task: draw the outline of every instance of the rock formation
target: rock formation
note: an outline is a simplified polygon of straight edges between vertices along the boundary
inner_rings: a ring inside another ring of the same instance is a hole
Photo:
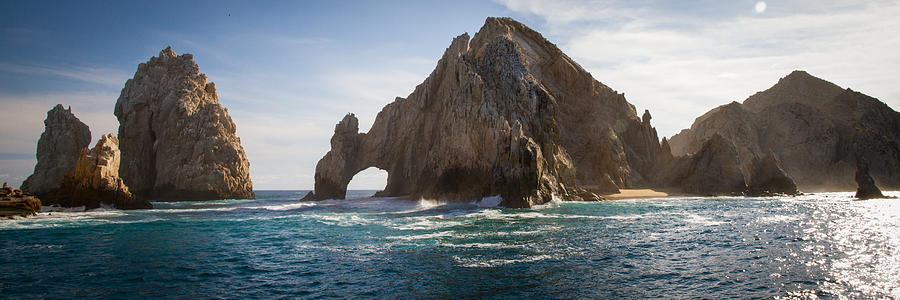
[[[501,205],[509,207],[528,207],[550,201],[554,196],[570,200],[598,200],[596,193],[616,192],[618,188],[651,185],[654,172],[660,161],[671,157],[659,142],[648,111],[639,119],[633,105],[628,103],[623,95],[597,81],[586,71],[538,33],[509,18],[489,18],[472,40],[467,33],[456,37],[448,47],[432,73],[406,98],[397,98],[379,113],[371,129],[366,133],[359,133],[357,117],[349,113],[336,127],[330,150],[316,165],[315,190],[306,199],[344,198],[348,182],[357,172],[373,166],[388,171],[387,187],[378,195],[451,200],[473,200],[500,194],[504,200]]]
[[[101,137],[93,149],[84,149],[77,162],[76,168],[65,176],[60,187],[55,193],[51,193],[45,200],[47,205],[56,204],[65,207],[85,206],[86,209],[99,208],[101,203],[120,209],[134,209],[153,208],[147,200],[137,198],[131,193],[119,176],[120,156],[119,143],[115,136],[108,134]]]
[[[737,152],[732,144],[719,135],[714,135],[707,140],[698,152],[691,154],[674,158],[658,175],[659,186],[676,189],[683,193],[697,195],[709,196],[726,195],[737,195],[743,192],[747,187],[744,176],[741,171]]]
[[[21,189],[25,192],[41,196],[59,188],[63,176],[74,169],[81,150],[89,145],[91,138],[91,134],[88,127],[72,114],[71,108],[66,109],[59,103],[47,113],[47,117],[44,122],[45,130],[38,141],[36,154],[37,158],[37,163],[32,174],[23,182]]]
[[[253,198],[252,183],[249,176],[249,162],[238,138],[235,134],[236,128],[226,109],[219,104],[214,83],[208,82],[205,74],[200,74],[198,66],[190,54],[178,55],[170,48],[166,48],[148,62],[139,65],[133,79],[128,80],[115,106],[115,114],[120,123],[118,136],[122,153],[120,175],[132,192],[139,196],[160,200],[200,200],[234,198]]]
[[[788,176],[781,166],[781,162],[779,162],[774,154],[769,154],[754,163],[751,169],[747,190],[743,195],[758,197],[764,196],[787,195],[795,195],[799,194],[798,188],[793,180]]]
[[[20,190],[11,188],[4,182],[2,189],[0,189],[0,217],[24,216],[23,217],[34,215],[41,211],[42,204],[40,200],[32,195],[27,194]]]
[[[715,108],[697,119],[691,127],[672,137],[669,141],[673,154],[682,155],[699,151],[704,142],[714,135],[719,134],[735,146],[740,160],[741,170],[749,178],[755,163],[770,153],[783,163],[783,169],[801,190],[812,191],[852,190],[855,186],[853,179],[856,157],[880,163],[871,167],[872,176],[886,187],[893,189],[900,188],[900,114],[876,99],[812,76],[802,71],[794,71],[769,89],[749,97],[743,104],[735,102]]]
[[[858,188],[855,197],[863,200],[877,198],[883,198],[885,197],[881,191],[876,185],[872,177],[870,176],[868,163],[860,160],[857,165],[857,170],[855,176],[855,180],[858,186]]]

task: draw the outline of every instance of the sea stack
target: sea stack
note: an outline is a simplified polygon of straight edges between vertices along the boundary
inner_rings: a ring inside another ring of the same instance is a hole
[[[876,185],[873,179],[869,174],[869,165],[864,161],[860,160],[857,164],[857,170],[855,176],[855,180],[858,186],[855,197],[862,200],[877,198],[883,198],[885,197],[881,191]]]
[[[118,141],[115,136],[108,134],[102,136],[93,149],[84,149],[81,154],[74,170],[65,176],[60,187],[56,192],[49,195],[46,201],[51,201],[64,207],[72,207],[83,206],[87,209],[99,208],[101,204],[109,205],[119,209],[138,209],[153,208],[147,200],[138,198],[133,195],[118,174],[120,165],[120,151],[118,145]]]
[[[599,82],[553,44],[531,29],[509,18],[489,18],[474,37],[464,34],[454,38],[431,74],[405,98],[397,98],[378,114],[372,127],[367,133],[359,133],[357,118],[350,113],[336,126],[330,150],[317,164],[315,176],[315,192],[304,199],[341,199],[345,197],[347,184],[357,172],[373,166],[388,171],[387,187],[377,195],[467,201],[498,195],[503,198],[501,205],[508,207],[529,207],[547,202],[556,197],[567,200],[598,200],[598,194],[615,192],[620,188],[650,186],[655,169],[668,155],[660,144],[647,112],[642,119],[622,94]]]
[[[754,164],[769,155],[779,160],[784,171],[796,184],[801,191],[844,191],[856,188],[854,180],[855,165],[858,158],[879,163],[870,166],[871,175],[885,187],[892,189],[900,189],[900,114],[879,100],[815,77],[803,71],[794,71],[778,81],[775,85],[746,99],[743,103],[734,102],[716,108],[697,118],[691,126],[668,140],[674,155],[685,155],[699,151],[705,141],[718,134],[734,145],[738,154],[742,171],[748,178],[754,171]]]
[[[159,56],[139,65],[133,79],[127,81],[115,105],[115,114],[120,123],[118,138],[121,151],[120,175],[131,191],[138,196],[161,201],[227,199],[225,198],[246,199],[254,197],[249,172],[249,163],[239,138],[235,135],[236,127],[225,108],[219,104],[214,83],[208,82],[205,74],[199,73],[199,67],[190,54],[178,55],[170,47],[160,51]]]
[[[59,104],[47,112],[47,117],[44,122],[45,129],[38,141],[36,154],[37,162],[33,173],[23,183],[21,187],[22,192],[33,194],[41,197],[59,188],[64,175],[75,169],[76,163],[82,150],[89,145],[91,138],[89,127],[80,121],[71,111],[71,106],[68,110]]]

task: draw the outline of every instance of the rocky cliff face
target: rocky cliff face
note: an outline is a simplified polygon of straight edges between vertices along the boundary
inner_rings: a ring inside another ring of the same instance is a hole
[[[739,164],[738,153],[733,145],[721,136],[716,134],[704,142],[703,146],[695,153],[675,158],[658,173],[658,186],[676,189],[683,193],[706,196],[729,195],[737,195],[746,190],[747,185]]]
[[[349,113],[336,127],[330,150],[317,164],[315,190],[307,199],[344,198],[349,180],[358,172],[372,166],[388,171],[387,187],[378,195],[419,197],[449,200],[473,200],[500,194],[506,207],[528,207],[550,201],[554,196],[566,199],[598,200],[595,193],[612,192],[621,187],[633,187],[651,184],[650,176],[665,154],[650,123],[649,111],[642,120],[623,96],[598,81],[538,33],[511,19],[505,18],[489,18],[472,40],[466,33],[454,39],[432,73],[407,98],[397,98],[380,112],[368,133],[359,133],[357,117]]]
[[[88,209],[99,208],[101,203],[120,209],[132,209],[153,208],[147,200],[137,198],[132,194],[119,176],[120,159],[121,153],[118,146],[119,142],[114,135],[108,134],[103,136],[92,149],[84,149],[77,161],[76,168],[65,176],[59,189],[44,199],[47,205],[56,204],[66,207],[84,206]]]
[[[878,100],[820,79],[801,71],[795,71],[782,79],[772,88],[749,97],[743,104],[734,102],[714,109],[695,120],[691,127],[672,137],[669,141],[673,154],[682,155],[699,151],[704,141],[717,134],[734,144],[739,155],[742,172],[749,178],[754,163],[770,153],[782,162],[784,171],[794,180],[800,189],[810,191],[837,190],[852,190],[857,186],[854,182],[855,161],[859,158],[869,161],[879,161],[871,169],[872,176],[883,186],[893,189],[900,188],[900,114]]]
[[[45,130],[38,141],[36,154],[37,162],[33,173],[23,183],[21,188],[24,192],[42,196],[59,188],[63,176],[74,169],[81,150],[89,145],[91,138],[91,134],[88,127],[72,114],[71,108],[66,109],[59,103],[47,113],[47,117],[44,122]]]
[[[133,79],[128,80],[115,106],[115,114],[120,123],[119,135],[122,158],[120,175],[135,194],[153,199],[164,200],[195,200],[237,198],[253,198],[252,183],[249,176],[249,162],[238,138],[235,134],[236,128],[226,109],[219,104],[214,83],[208,81],[190,54],[178,55],[170,48],[166,48],[148,62],[140,64]]]

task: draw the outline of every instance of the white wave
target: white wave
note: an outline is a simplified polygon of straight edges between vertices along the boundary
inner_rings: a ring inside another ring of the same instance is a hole
[[[684,214],[684,218],[683,220],[687,223],[689,223],[704,226],[713,226],[722,224],[724,222],[718,221],[714,221],[707,217],[702,216],[695,214]]]
[[[503,200],[501,196],[497,195],[493,196],[485,197],[480,200],[473,203],[479,207],[498,207],[499,205],[502,201]]]
[[[434,217],[411,217],[410,219],[421,219],[411,223],[394,226],[392,226],[393,229],[402,230],[433,230],[443,228],[458,226],[464,223],[457,221],[449,221],[441,219],[434,219]]]
[[[529,255],[531,256],[526,256],[516,259],[488,259],[468,258],[464,258],[457,256],[453,256],[454,261],[455,261],[463,267],[480,268],[485,268],[494,267],[517,263],[528,263],[551,259],[551,255]]]
[[[301,208],[308,207],[316,206],[316,203],[312,202],[297,202],[293,203],[278,205],[272,205],[268,206],[252,207],[253,208],[263,209],[267,210],[276,211],[281,211],[297,209]]]
[[[399,240],[408,241],[428,239],[433,239],[441,237],[448,237],[452,236],[453,231],[441,231],[443,232],[428,233],[430,234],[412,235],[390,236],[385,237],[386,239]]]
[[[331,225],[345,227],[371,224],[373,220],[366,219],[354,214],[335,214],[331,215],[310,215],[309,217],[315,218],[319,222],[327,225]]]
[[[528,247],[525,245],[505,244],[499,243],[469,243],[459,244],[445,243],[441,243],[437,246],[452,248],[467,248],[490,249],[524,249]]]

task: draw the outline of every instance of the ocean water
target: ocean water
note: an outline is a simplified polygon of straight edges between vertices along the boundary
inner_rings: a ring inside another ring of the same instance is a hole
[[[45,212],[33,218],[0,221],[0,298],[457,298],[461,297],[534,298],[752,298],[794,297],[809,298],[900,298],[900,199],[853,201],[850,193],[830,193],[787,198],[669,198],[581,203],[553,203],[532,209],[500,209],[493,198],[476,203],[443,204],[431,201],[411,201],[386,198],[299,202],[305,191],[257,191],[257,200],[154,203],[155,209],[139,211],[98,210],[87,212]],[[352,197],[367,197],[372,191],[355,191]]]

